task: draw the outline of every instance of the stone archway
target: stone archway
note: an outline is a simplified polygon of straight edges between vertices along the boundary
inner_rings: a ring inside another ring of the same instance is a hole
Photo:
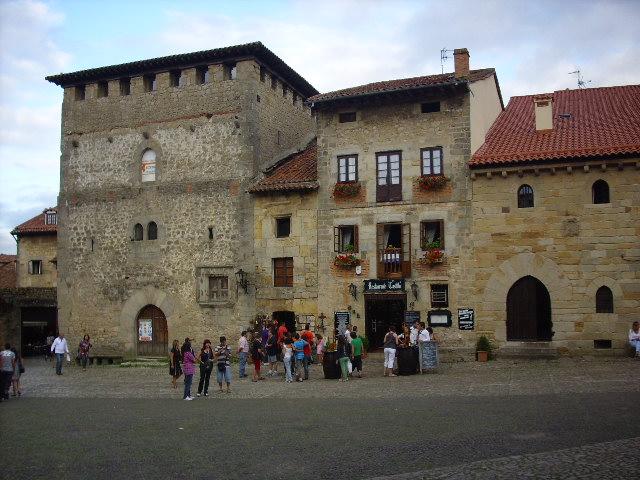
[[[124,332],[122,336],[125,341],[124,350],[134,355],[137,355],[138,331],[138,327],[137,323],[138,316],[142,309],[148,305],[153,305],[163,312],[166,320],[168,330],[172,330],[172,324],[176,303],[172,296],[163,291],[153,287],[147,286],[142,289],[134,291],[124,304],[120,314],[120,331]]]
[[[506,322],[507,318],[506,303],[508,292],[515,283],[523,277],[530,276],[536,278],[545,286],[549,293],[551,305],[553,309],[552,315],[554,319],[558,318],[557,312],[571,304],[572,295],[572,285],[558,265],[553,261],[543,256],[528,252],[522,252],[505,261],[496,268],[486,284],[482,300],[483,314],[495,322],[495,339],[502,342],[507,341]]]

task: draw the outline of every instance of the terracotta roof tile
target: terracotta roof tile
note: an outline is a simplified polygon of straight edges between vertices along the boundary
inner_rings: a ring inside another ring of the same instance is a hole
[[[469,76],[464,78],[456,78],[454,73],[449,73],[408,78],[377,82],[320,94],[309,98],[307,102],[319,103],[334,100],[404,90],[422,88],[439,85],[453,85],[481,80],[495,74],[495,70],[491,67],[486,69],[471,70]]]
[[[498,117],[486,136],[485,142],[470,159],[470,168],[479,168],[492,165],[543,162],[581,158],[633,154],[640,154],[640,85],[623,86],[557,91],[552,94],[543,94],[553,96],[552,110],[554,129],[537,132],[535,128],[534,99],[542,95],[512,97],[506,108]]]
[[[280,161],[266,173],[264,178],[249,188],[249,192],[253,193],[283,191],[290,191],[313,190],[318,189],[317,174],[317,146],[315,138],[303,150],[288,156]]]
[[[45,212],[50,211],[58,212],[56,207],[43,210],[43,212],[29,220],[15,227],[11,233],[17,235],[40,233],[57,233],[57,225],[45,224]]]
[[[0,254],[0,288],[15,288],[17,279],[16,278],[16,265],[17,255],[12,255]]]

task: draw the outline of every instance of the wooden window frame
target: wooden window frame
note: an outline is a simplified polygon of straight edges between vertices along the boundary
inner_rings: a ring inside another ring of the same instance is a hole
[[[402,201],[402,188],[403,184],[402,179],[402,150],[394,150],[390,151],[376,152],[375,156],[376,160],[376,202],[393,202]],[[399,184],[395,185],[391,184],[391,171],[390,166],[391,162],[390,157],[397,154],[399,158],[398,165]],[[379,185],[380,175],[380,164],[379,159],[384,156],[387,156],[386,167],[386,185]],[[383,190],[387,191],[386,196],[381,193]]]
[[[614,313],[614,299],[612,290],[606,285],[602,285],[597,289],[596,294],[595,300],[596,306],[596,313]],[[603,298],[603,295],[606,295],[606,298]]]
[[[339,225],[334,228],[334,252],[339,253],[359,253],[359,225]],[[352,244],[354,248],[353,252],[347,252],[344,244],[342,231],[348,228],[353,229],[353,242]]]
[[[33,275],[42,275],[43,273],[43,261],[41,260],[29,260],[28,263],[28,274]],[[37,264],[38,268],[36,269],[34,268]]]
[[[49,211],[45,212],[45,225],[57,225],[57,212],[53,211]]]
[[[430,284],[430,303],[432,308],[449,308],[449,284]],[[438,295],[444,293],[445,299],[441,300],[434,299],[434,294]],[[443,291],[439,291],[437,287],[444,287]]]
[[[337,157],[337,183],[343,183],[358,182],[359,180],[358,169],[359,165],[358,154],[352,154],[348,155],[341,155]],[[349,176],[349,169],[348,171],[349,163],[349,159],[355,158],[355,178],[350,180]],[[341,181],[341,173],[340,169],[342,160],[346,161],[345,162],[345,171],[346,179]]]
[[[229,299],[229,277],[225,275],[207,275],[208,283],[208,302],[227,302]],[[226,281],[226,289],[222,284],[215,285],[215,281],[223,280]],[[218,292],[220,295],[215,299],[211,292]],[[216,288],[212,289],[212,280]]]
[[[426,234],[427,232],[427,224],[439,224],[440,244],[440,249],[444,251],[445,245],[445,223],[443,219],[434,219],[432,220],[424,220],[420,222],[420,245],[421,249],[427,242]]]
[[[436,146],[434,147],[428,147],[420,149],[420,154],[421,176],[440,176],[444,175],[444,163],[443,148],[440,146]],[[439,173],[434,173],[434,168],[433,163],[434,157],[432,152],[439,151],[440,155],[440,169]],[[424,155],[426,151],[430,153],[428,160],[429,169],[431,173],[425,173],[425,160]]]
[[[280,257],[272,259],[273,265],[273,269],[274,287],[293,287],[293,271],[294,267],[293,262],[293,257]]]
[[[275,237],[278,238],[289,238],[291,235],[291,217],[292,216],[289,215],[285,216],[275,217]],[[279,222],[283,220],[287,220],[289,221],[289,225],[288,234],[286,235],[280,235],[279,232]]]
[[[517,204],[518,208],[533,208],[535,205],[535,191],[531,186],[527,184],[523,184],[518,188],[517,195]],[[529,188],[530,192],[526,190]]]
[[[376,224],[376,250],[377,272],[377,278],[407,278],[411,277],[411,224],[407,223],[391,222]],[[386,225],[398,225],[400,228],[400,245],[394,248],[392,255],[399,254],[398,262],[388,261],[388,245],[385,245],[384,238],[384,230]]]

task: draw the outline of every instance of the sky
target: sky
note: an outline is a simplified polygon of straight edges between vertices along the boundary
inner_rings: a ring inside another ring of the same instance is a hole
[[[14,227],[56,204],[59,182],[61,88],[44,81],[46,75],[256,41],[262,42],[321,92],[372,82],[441,72],[440,49],[466,48],[470,51],[471,68],[495,67],[505,102],[512,96],[578,87],[576,76],[568,73],[580,69],[588,88],[640,83],[640,0],[574,1],[471,0],[467,1],[355,0],[290,1],[268,0],[148,1],[0,0],[0,253],[15,254],[15,242],[9,233]],[[452,58],[445,62],[444,71],[454,71]]]

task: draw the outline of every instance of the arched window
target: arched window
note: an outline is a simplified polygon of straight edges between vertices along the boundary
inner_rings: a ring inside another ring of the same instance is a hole
[[[141,163],[142,182],[155,181],[156,173],[156,153],[151,149],[146,149],[143,153]]]
[[[596,313],[614,313],[613,296],[612,291],[606,286],[601,286],[596,293]]]
[[[157,238],[157,225],[156,223],[152,221],[153,222],[149,222],[147,229],[147,236],[148,240],[156,240]]]
[[[518,208],[529,208],[534,207],[534,193],[532,187],[528,185],[524,184],[524,185],[520,186],[518,190]]]
[[[143,239],[143,227],[141,224],[137,223],[134,227],[134,241],[142,241]]]
[[[606,181],[602,180],[597,180],[592,187],[592,196],[594,204],[603,204],[610,203],[609,187]]]

